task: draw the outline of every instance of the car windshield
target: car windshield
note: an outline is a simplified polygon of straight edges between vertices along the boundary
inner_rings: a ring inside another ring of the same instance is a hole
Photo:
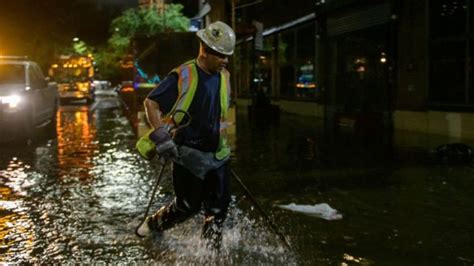
[[[25,81],[25,69],[23,65],[9,64],[0,64],[0,84],[13,84],[24,83]]]

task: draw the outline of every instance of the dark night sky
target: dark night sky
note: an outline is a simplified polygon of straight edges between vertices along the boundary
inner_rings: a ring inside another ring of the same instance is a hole
[[[83,40],[87,43],[93,45],[98,45],[105,42],[108,38],[108,34],[109,24],[111,20],[121,14],[123,10],[137,6],[137,0],[12,0],[10,1],[3,1],[0,5],[0,54],[18,54],[34,56],[38,54],[41,54],[42,50],[50,50],[55,46],[59,46],[71,41],[76,36]]]

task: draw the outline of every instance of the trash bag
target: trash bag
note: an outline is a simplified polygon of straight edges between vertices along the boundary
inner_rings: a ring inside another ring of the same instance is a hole
[[[306,215],[318,217],[327,220],[337,220],[342,219],[342,214],[341,214],[336,210],[332,208],[326,203],[317,204],[313,205],[299,205],[292,203],[291,204],[285,205],[278,205],[278,207],[289,210],[306,214]]]

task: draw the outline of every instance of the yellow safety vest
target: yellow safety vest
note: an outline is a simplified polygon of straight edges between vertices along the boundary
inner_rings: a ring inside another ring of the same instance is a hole
[[[194,97],[198,83],[198,72],[195,60],[191,60],[181,65],[173,70],[171,71],[178,75],[178,96],[176,101],[170,112],[163,118],[164,122],[169,123],[171,122],[170,114],[173,114],[175,110],[188,111]],[[218,148],[215,155],[218,160],[222,160],[230,155],[230,148],[227,142],[225,129],[227,126],[227,116],[229,107],[230,89],[230,76],[228,70],[223,70],[220,74],[220,105],[221,109],[220,120],[220,132]],[[179,125],[185,114],[177,112],[173,117],[174,121]]]

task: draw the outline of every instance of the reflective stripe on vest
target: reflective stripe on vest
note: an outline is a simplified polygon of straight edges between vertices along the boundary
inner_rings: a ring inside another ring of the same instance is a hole
[[[174,113],[175,110],[180,110],[187,111],[191,103],[197,88],[198,82],[198,75],[194,59],[185,63],[172,71],[178,74],[178,96],[176,101],[174,105],[171,110],[170,114]],[[184,113],[177,113],[174,118],[174,121],[179,125],[184,117]],[[171,118],[167,115],[164,119],[167,123],[171,123]]]
[[[177,100],[170,112],[171,115],[176,110],[180,110],[187,111],[189,108],[194,97],[198,83],[198,71],[196,65],[195,60],[191,60],[171,71],[178,74],[178,95]],[[221,160],[230,155],[230,148],[227,144],[224,130],[227,124],[226,121],[229,105],[230,86],[229,73],[225,70],[220,73],[220,101],[221,113],[219,145],[215,155],[218,160]],[[174,118],[174,121],[179,125],[185,115],[182,113],[177,113]],[[168,114],[164,119],[168,123],[172,121]]]

